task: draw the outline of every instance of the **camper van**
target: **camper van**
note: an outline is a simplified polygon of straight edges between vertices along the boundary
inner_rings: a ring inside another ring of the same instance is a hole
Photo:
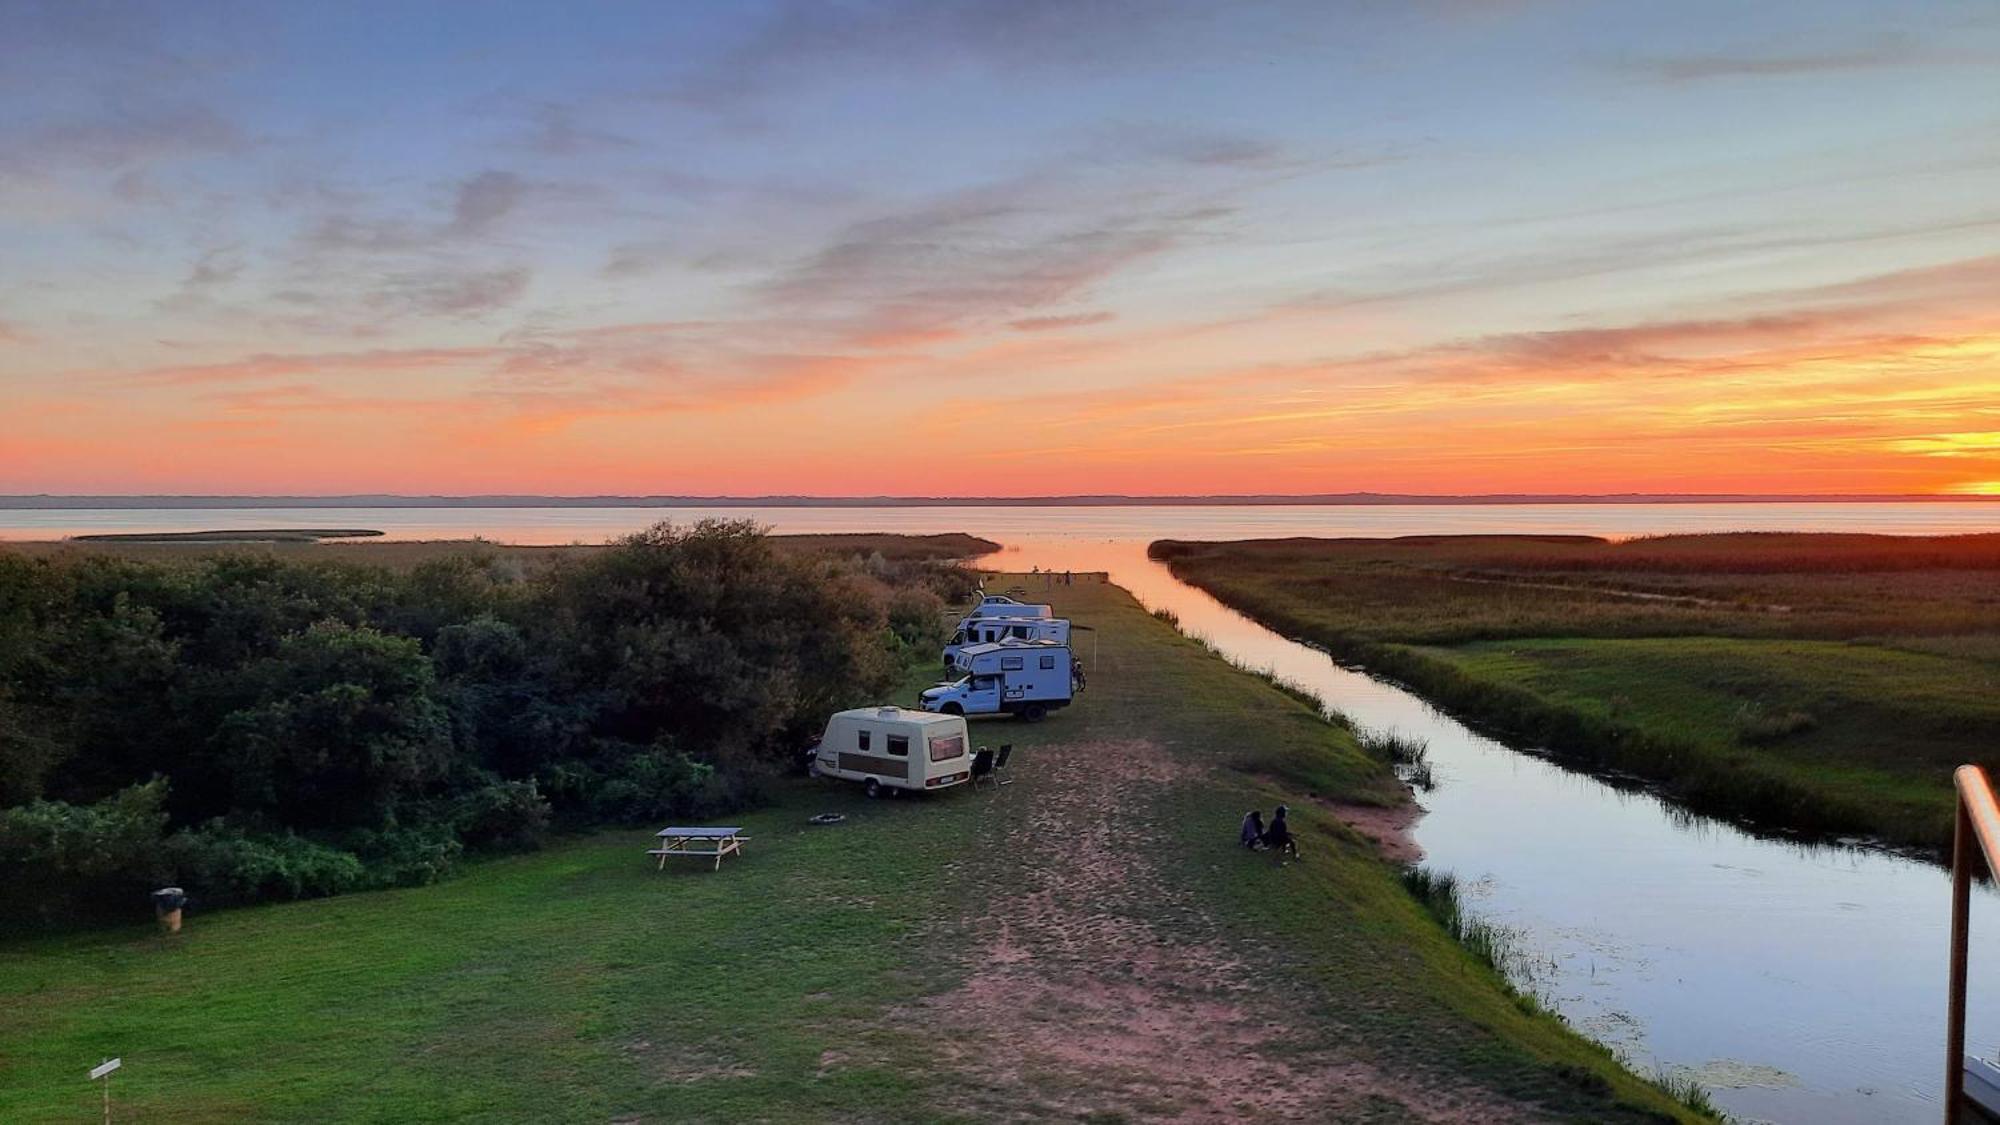
[[[831,717],[811,760],[814,775],[863,782],[865,794],[872,798],[889,789],[927,791],[948,787],[971,780],[972,760],[965,721],[960,715],[908,710],[895,705],[840,711]]]
[[[1052,641],[1009,640],[967,647],[960,652],[956,662],[965,675],[956,681],[941,683],[922,692],[920,704],[925,711],[959,715],[1014,713],[1031,722],[1038,721],[1050,710],[1069,705],[1073,698],[1074,663],[1069,645]]]
[[[1006,617],[1029,618],[1049,618],[1053,616],[1052,608],[1045,604],[1026,604],[1006,596],[987,595],[967,615],[967,619]]]
[[[1044,640],[1067,644],[1070,639],[1070,622],[1063,618],[995,618],[967,618],[962,621],[943,650],[942,657],[947,671],[957,670],[957,657],[967,647],[1010,639],[1025,640]]]

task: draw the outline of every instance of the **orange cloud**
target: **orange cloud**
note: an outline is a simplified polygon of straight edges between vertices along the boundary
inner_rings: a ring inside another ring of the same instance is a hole
[[[1375,324],[1289,308],[1073,333],[1028,321],[880,334],[855,347],[850,322],[641,321],[506,337],[495,343],[323,353],[258,352],[230,360],[96,373],[55,383],[0,443],[0,477],[31,490],[124,479],[171,491],[655,491],[883,493],[1470,491],[1979,491],[2000,480],[2000,311],[1976,292],[2000,273],[2000,260],[1979,260],[1817,289],[1785,309],[1777,297],[1740,301],[1742,316],[1696,316],[1368,349]],[[74,388],[109,380],[121,394],[86,396]]]
[[[156,367],[124,374],[132,382],[181,385],[251,381],[341,372],[376,372],[403,373],[494,359],[503,352],[491,347],[426,349],[392,349],[320,354],[258,354],[218,363]]]

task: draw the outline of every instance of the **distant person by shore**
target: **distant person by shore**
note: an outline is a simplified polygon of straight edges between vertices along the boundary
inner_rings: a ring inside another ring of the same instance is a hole
[[[1253,850],[1262,849],[1265,830],[1261,812],[1253,809],[1247,813],[1242,822],[1239,837],[1241,846]]]
[[[1288,819],[1288,807],[1281,804],[1275,809],[1271,820],[1262,837],[1264,845],[1269,849],[1279,854],[1281,858],[1287,853],[1294,858],[1299,858],[1299,851],[1294,837],[1289,830]]]

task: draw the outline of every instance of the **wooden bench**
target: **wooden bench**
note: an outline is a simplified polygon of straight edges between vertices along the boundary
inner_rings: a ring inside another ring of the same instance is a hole
[[[743,835],[741,827],[689,827],[676,826],[663,829],[655,834],[662,842],[661,847],[648,850],[646,854],[657,858],[658,870],[663,870],[669,856],[690,856],[704,858],[713,858],[715,869],[719,870],[722,858],[727,854],[740,853],[748,836]]]

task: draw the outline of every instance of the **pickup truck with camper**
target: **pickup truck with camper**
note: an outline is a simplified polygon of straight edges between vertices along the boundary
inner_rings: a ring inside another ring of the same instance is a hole
[[[967,618],[960,623],[941,653],[947,673],[957,669],[957,658],[965,648],[1009,639],[1053,641],[1066,644],[1070,641],[1070,621],[1064,618]]]
[[[967,619],[1002,617],[1048,618],[1053,616],[1052,606],[1044,604],[1022,603],[1013,598],[999,595],[986,595],[967,615]]]
[[[964,675],[955,681],[942,682],[922,692],[919,705],[926,711],[954,715],[1015,714],[1030,722],[1040,721],[1050,711],[1072,703],[1076,684],[1075,665],[1069,645],[1052,641],[1009,640],[967,647],[958,654],[957,662]]]

